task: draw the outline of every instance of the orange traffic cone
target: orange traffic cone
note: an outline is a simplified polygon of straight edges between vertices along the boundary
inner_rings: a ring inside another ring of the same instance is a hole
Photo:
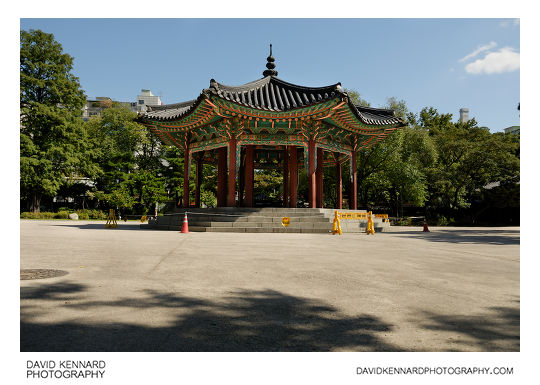
[[[430,232],[430,230],[428,228],[427,221],[428,220],[424,219],[423,232]]]
[[[181,233],[189,233],[188,224],[188,222],[187,213],[185,213],[183,224],[181,229]]]

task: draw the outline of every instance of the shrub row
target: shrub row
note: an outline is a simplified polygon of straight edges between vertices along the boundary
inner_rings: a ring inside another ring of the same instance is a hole
[[[21,213],[20,218],[25,219],[68,219],[70,212],[66,210],[62,210],[57,212],[41,212],[37,213],[29,212],[25,212]],[[77,213],[79,219],[84,220],[92,219],[107,220],[108,214],[100,210],[77,210],[72,212]]]

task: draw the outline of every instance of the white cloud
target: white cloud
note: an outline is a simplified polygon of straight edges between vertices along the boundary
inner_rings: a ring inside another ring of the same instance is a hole
[[[507,72],[511,72],[520,69],[520,53],[515,51],[512,47],[505,47],[493,52],[487,53],[485,57],[468,64],[465,67],[466,72],[472,74],[490,74]]]
[[[479,47],[471,53],[460,59],[459,62],[462,62],[473,58],[485,51],[487,51],[497,46],[497,43],[493,41],[485,45]]]
[[[511,25],[514,26],[516,26],[520,24],[520,19],[518,18],[516,19],[509,19],[501,21],[499,24],[501,27],[505,28]]]

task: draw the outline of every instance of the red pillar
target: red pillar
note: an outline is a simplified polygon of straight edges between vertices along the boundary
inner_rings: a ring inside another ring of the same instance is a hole
[[[355,210],[357,210],[357,177],[356,156],[357,152],[352,150],[351,157],[352,155],[351,162],[352,173],[351,190],[350,205],[350,209]]]
[[[234,207],[236,202],[235,203],[236,197],[236,146],[237,148],[236,138],[232,137],[229,141],[228,152],[229,150],[228,156],[229,160],[228,169],[228,184],[227,207]]]
[[[289,152],[287,146],[283,146],[283,207],[288,207],[289,189],[289,164],[288,166]]]
[[[195,202],[195,207],[199,208],[200,206],[200,189],[202,180],[203,168],[203,162],[204,152],[201,152],[196,158],[197,163],[196,164],[196,181]]]
[[[336,157],[336,190],[337,202],[336,209],[342,209],[343,194],[342,189],[342,170],[341,165],[339,162],[339,154],[337,154]]]
[[[227,149],[224,147],[222,147],[217,150],[218,154],[218,169],[217,192],[217,198],[218,202],[217,203],[218,207],[222,207],[226,206],[226,196],[227,174]]]
[[[254,191],[254,147],[251,145],[246,146],[245,171],[245,202],[244,200],[245,207],[254,207],[254,199],[253,195]]]
[[[317,156],[316,179],[316,208],[323,208],[323,149],[319,147],[317,150]]]
[[[240,163],[238,175],[238,205],[239,207],[243,207],[245,206],[244,202],[245,182],[245,156],[241,155],[240,159]]]
[[[183,190],[183,207],[188,209],[189,205],[189,167],[190,160],[189,147],[189,143],[186,143],[184,154],[184,167]]]
[[[289,160],[290,189],[289,194],[290,194],[289,201],[289,207],[296,208],[297,204],[297,198],[298,176],[297,149],[297,146],[289,146],[290,159]]]
[[[309,166],[308,175],[308,200],[310,208],[316,208],[316,169],[315,165],[316,159],[316,153],[315,142],[313,138],[309,138],[308,155]]]

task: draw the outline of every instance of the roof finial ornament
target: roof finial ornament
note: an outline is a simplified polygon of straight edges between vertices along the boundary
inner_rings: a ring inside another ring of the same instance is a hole
[[[275,59],[272,55],[272,44],[270,44],[270,56],[267,57],[267,61],[266,68],[267,68],[263,73],[263,77],[270,76],[277,76],[278,72],[273,68],[275,68],[275,64],[274,63]]]

